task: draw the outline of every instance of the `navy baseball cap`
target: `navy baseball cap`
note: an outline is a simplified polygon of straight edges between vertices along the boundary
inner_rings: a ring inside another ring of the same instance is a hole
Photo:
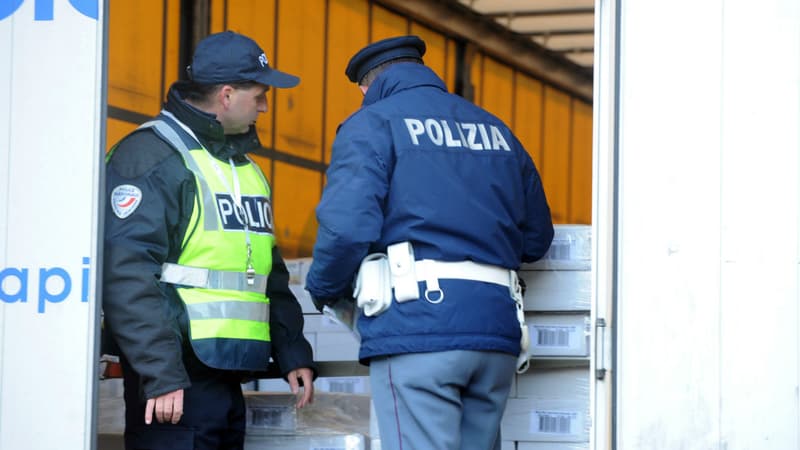
[[[397,58],[415,58],[421,60],[426,50],[425,42],[417,36],[410,35],[390,38],[378,41],[368,45],[355,54],[350,60],[346,68],[345,73],[350,81],[357,83],[361,81],[366,74],[372,69],[381,64]]]
[[[300,81],[298,77],[277,70],[271,67],[265,54],[256,42],[248,37],[231,31],[227,31],[210,35],[200,41],[195,50],[191,65],[186,68],[190,80],[200,84],[217,84],[250,81],[279,88],[288,88],[296,86]]]

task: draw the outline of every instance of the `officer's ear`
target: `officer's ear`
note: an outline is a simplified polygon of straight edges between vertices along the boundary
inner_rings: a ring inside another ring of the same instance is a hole
[[[225,108],[223,109],[228,109],[231,103],[231,96],[235,90],[231,85],[226,84],[221,87],[217,94],[217,102]]]

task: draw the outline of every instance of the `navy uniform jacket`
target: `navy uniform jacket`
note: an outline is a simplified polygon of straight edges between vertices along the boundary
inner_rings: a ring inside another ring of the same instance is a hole
[[[342,124],[335,140],[325,190],[316,210],[319,228],[306,288],[321,303],[352,295],[351,285],[362,258],[371,252],[385,252],[388,244],[411,240],[417,260],[472,261],[517,270],[522,262],[532,262],[545,255],[553,236],[551,217],[539,175],[529,155],[511,131],[498,118],[458,96],[447,93],[444,83],[428,67],[413,63],[398,63],[390,67],[371,84],[360,109]],[[436,306],[423,299],[396,303],[377,317],[360,316],[358,326],[362,341],[360,355],[362,362],[379,355],[459,349],[498,351],[516,355],[520,352],[520,329],[508,288],[498,285],[466,280],[439,280],[446,299]]]
[[[105,216],[103,295],[104,324],[126,359],[141,377],[141,392],[147,399],[190,385],[188,375],[212,370],[197,360],[188,339],[188,320],[184,307],[173,286],[157,282],[163,262],[176,262],[180,256],[181,244],[191,215],[196,187],[194,175],[186,167],[179,153],[148,128],[135,132],[123,139],[116,148],[107,166],[106,179],[106,194],[108,199],[115,186],[126,184],[138,187],[142,193],[141,203],[131,215],[123,220],[116,216],[107,201]],[[305,367],[314,369],[311,347],[302,334],[303,323],[302,310],[288,287],[288,272],[276,246],[273,251],[273,266],[269,277],[267,293],[271,301],[270,320],[272,356],[284,376],[294,369]],[[165,108],[190,128],[205,147],[225,165],[231,156],[237,164],[247,162],[241,155],[260,147],[254,128],[242,135],[225,136],[221,126],[214,117],[190,106],[180,98],[180,82],[170,90]],[[242,374],[242,377],[263,376],[263,374]]]

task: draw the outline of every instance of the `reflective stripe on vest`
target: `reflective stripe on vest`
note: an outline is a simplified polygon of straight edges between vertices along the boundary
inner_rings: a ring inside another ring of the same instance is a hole
[[[189,148],[179,135],[186,133],[179,124],[165,118],[154,120],[141,126],[150,127],[171,144],[181,155],[187,168],[195,175],[197,190],[189,225],[183,238],[182,251],[176,264],[164,264],[162,281],[175,285],[188,313],[190,340],[198,358],[210,367],[232,370],[265,370],[270,359],[269,299],[266,295],[266,282],[272,267],[272,250],[274,242],[269,186],[260,170],[253,162],[232,168],[228,163],[216,160],[197,142],[197,148]],[[247,239],[252,248],[251,261],[255,274],[253,286],[247,285]],[[235,197],[228,187],[233,185],[233,169],[238,179],[241,197]],[[242,208],[231,206],[238,203]]]
[[[244,290],[254,292],[266,292],[268,281],[268,277],[263,275],[256,275],[249,281],[247,274],[240,272],[229,272],[212,270],[204,268],[192,267],[169,263],[163,263],[160,280],[165,283],[202,288],[234,290]]]
[[[211,195],[211,191],[203,177],[196,175],[200,173],[199,168],[192,157],[187,146],[174,129],[163,120],[154,119],[141,125],[139,128],[153,127],[160,136],[168,141],[181,155],[186,165],[196,176],[196,180],[202,193],[200,196],[204,202],[210,202],[204,204],[203,209],[210,210],[214,209],[213,200],[214,196]],[[205,229],[214,229],[216,222],[212,215],[206,215],[204,225]]]

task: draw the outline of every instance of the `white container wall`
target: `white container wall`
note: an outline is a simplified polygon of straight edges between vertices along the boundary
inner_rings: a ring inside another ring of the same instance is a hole
[[[40,450],[59,449],[90,449],[94,447],[94,420],[97,355],[95,350],[98,316],[95,295],[97,256],[99,180],[102,161],[104,86],[103,73],[104,53],[103,0],[50,1],[0,1],[0,265],[0,448]]]
[[[614,397],[616,404],[595,441],[595,448],[666,450],[683,449],[782,450],[799,448],[800,318],[798,295],[800,180],[800,4],[795,0],[736,1],[726,0],[676,2],[600,1],[595,99],[596,137],[595,220],[598,264],[616,265],[616,271],[598,268],[596,304],[615,303],[611,326],[616,338]],[[608,386],[598,386],[599,408]],[[619,33],[619,46],[607,45]],[[604,248],[603,236],[612,243]],[[607,442],[601,435],[610,430]]]

